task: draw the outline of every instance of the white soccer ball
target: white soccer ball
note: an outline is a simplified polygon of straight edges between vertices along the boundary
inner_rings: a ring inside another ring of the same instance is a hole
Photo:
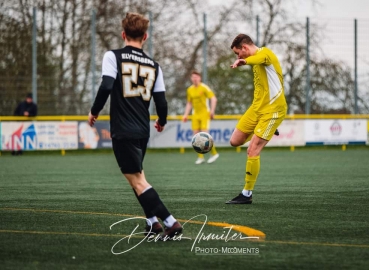
[[[195,134],[192,139],[192,146],[196,152],[203,154],[208,153],[212,148],[214,143],[213,139],[211,135],[205,132],[200,132],[196,134]]]

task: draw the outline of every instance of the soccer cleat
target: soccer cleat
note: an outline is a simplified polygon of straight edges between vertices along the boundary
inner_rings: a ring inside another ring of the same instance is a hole
[[[164,233],[161,235],[160,240],[164,241],[168,240],[172,240],[173,237],[178,236],[182,233],[183,229],[182,225],[177,221],[173,224],[173,226],[169,228],[167,226],[165,229]]]
[[[198,158],[195,163],[197,165],[199,165],[205,162],[205,159],[203,158]]]
[[[145,235],[156,235],[162,232],[163,232],[163,228],[161,224],[159,222],[155,222],[151,225],[153,226],[147,225],[146,224],[145,231]]]
[[[241,192],[239,195],[231,200],[227,201],[226,204],[251,204],[252,202],[252,194],[250,197],[244,196]]]
[[[279,136],[280,134],[277,128],[274,134],[274,135]]]
[[[218,153],[214,155],[209,158],[207,162],[209,164],[214,162],[219,158],[219,154]]]

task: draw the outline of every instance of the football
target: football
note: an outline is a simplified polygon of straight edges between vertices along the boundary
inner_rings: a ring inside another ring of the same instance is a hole
[[[192,139],[192,146],[196,152],[203,154],[208,153],[212,148],[214,143],[213,139],[211,135],[205,132],[200,132],[196,134],[195,134]]]

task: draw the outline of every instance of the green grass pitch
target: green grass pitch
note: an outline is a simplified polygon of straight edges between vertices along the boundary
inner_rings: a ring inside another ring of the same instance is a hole
[[[4,155],[0,157],[0,268],[7,269],[238,269],[368,269],[369,259],[369,148],[349,149],[345,151],[334,149],[299,149],[295,151],[268,149],[261,156],[261,170],[254,194],[253,205],[224,205],[225,201],[237,195],[243,187],[246,155],[244,151],[240,153],[222,150],[218,162],[211,164],[193,165],[197,155],[190,150],[183,154],[171,152],[151,152],[147,154],[144,167],[148,181],[152,184],[175,217],[185,220],[201,214],[207,215],[209,222],[222,222],[246,226],[263,232],[266,236],[264,240],[244,241],[204,240],[193,245],[199,249],[246,248],[258,249],[258,255],[234,254],[207,254],[191,251],[196,235],[202,229],[200,224],[186,224],[184,234],[194,240],[164,242],[143,242],[131,251],[120,255],[113,255],[110,250],[117,241],[132,231],[137,224],[142,227],[142,221],[132,220],[117,224],[110,230],[112,224],[131,216],[142,216],[142,211],[131,189],[121,175],[112,153],[68,153],[64,156],[52,154],[40,155],[25,154],[19,157]],[[122,251],[140,242],[143,237],[137,236],[132,238],[130,244],[123,240],[116,247],[116,251]],[[223,228],[206,225],[203,229],[203,233],[218,235],[224,232]],[[205,220],[198,216],[197,221]]]

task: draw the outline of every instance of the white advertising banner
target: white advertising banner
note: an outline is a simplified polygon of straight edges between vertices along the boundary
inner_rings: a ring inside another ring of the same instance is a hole
[[[2,122],[1,135],[1,150],[45,150],[68,149],[77,149],[78,147],[77,122],[71,121],[66,122]]]
[[[333,119],[331,120],[305,120],[305,139],[307,145],[312,144],[365,144],[367,137],[367,121],[362,119],[348,120]]]
[[[191,126],[191,121],[184,123],[180,121],[168,121],[163,132],[158,133],[154,127],[154,123],[155,122],[151,121],[151,131],[149,145],[150,148],[180,147],[191,147],[191,140],[193,136]],[[237,124],[237,120],[219,120],[211,122],[210,134],[211,134],[215,142],[215,146],[230,146],[229,141],[236,124]]]
[[[151,135],[149,145],[150,148],[183,147],[191,147],[192,131],[191,126],[191,122],[184,123],[180,121],[168,121],[163,132],[159,134],[153,127],[154,123],[152,120],[151,125]],[[285,120],[278,129],[281,134],[278,136],[274,136],[267,146],[301,146],[305,145],[304,134],[304,124],[302,120]],[[230,147],[229,140],[238,121],[236,120],[215,120],[211,122],[210,133],[212,136],[217,147]]]
[[[330,120],[320,119],[318,120],[284,120],[278,129],[281,135],[274,136],[267,146],[300,146],[316,144],[362,144],[369,143],[369,125],[367,120],[357,119],[346,119],[346,120],[334,119]],[[74,121],[58,122],[1,122],[1,150],[27,150],[70,149],[77,149],[79,144],[78,135],[78,122]],[[154,127],[154,121],[151,121],[151,136],[149,144],[149,148],[168,148],[191,147],[192,132],[191,127],[191,122],[184,123],[180,121],[169,121],[162,133],[158,133]],[[216,147],[230,147],[229,141],[238,120],[215,120],[211,122],[210,133],[214,139]],[[101,122],[102,128],[107,130],[108,123]]]

